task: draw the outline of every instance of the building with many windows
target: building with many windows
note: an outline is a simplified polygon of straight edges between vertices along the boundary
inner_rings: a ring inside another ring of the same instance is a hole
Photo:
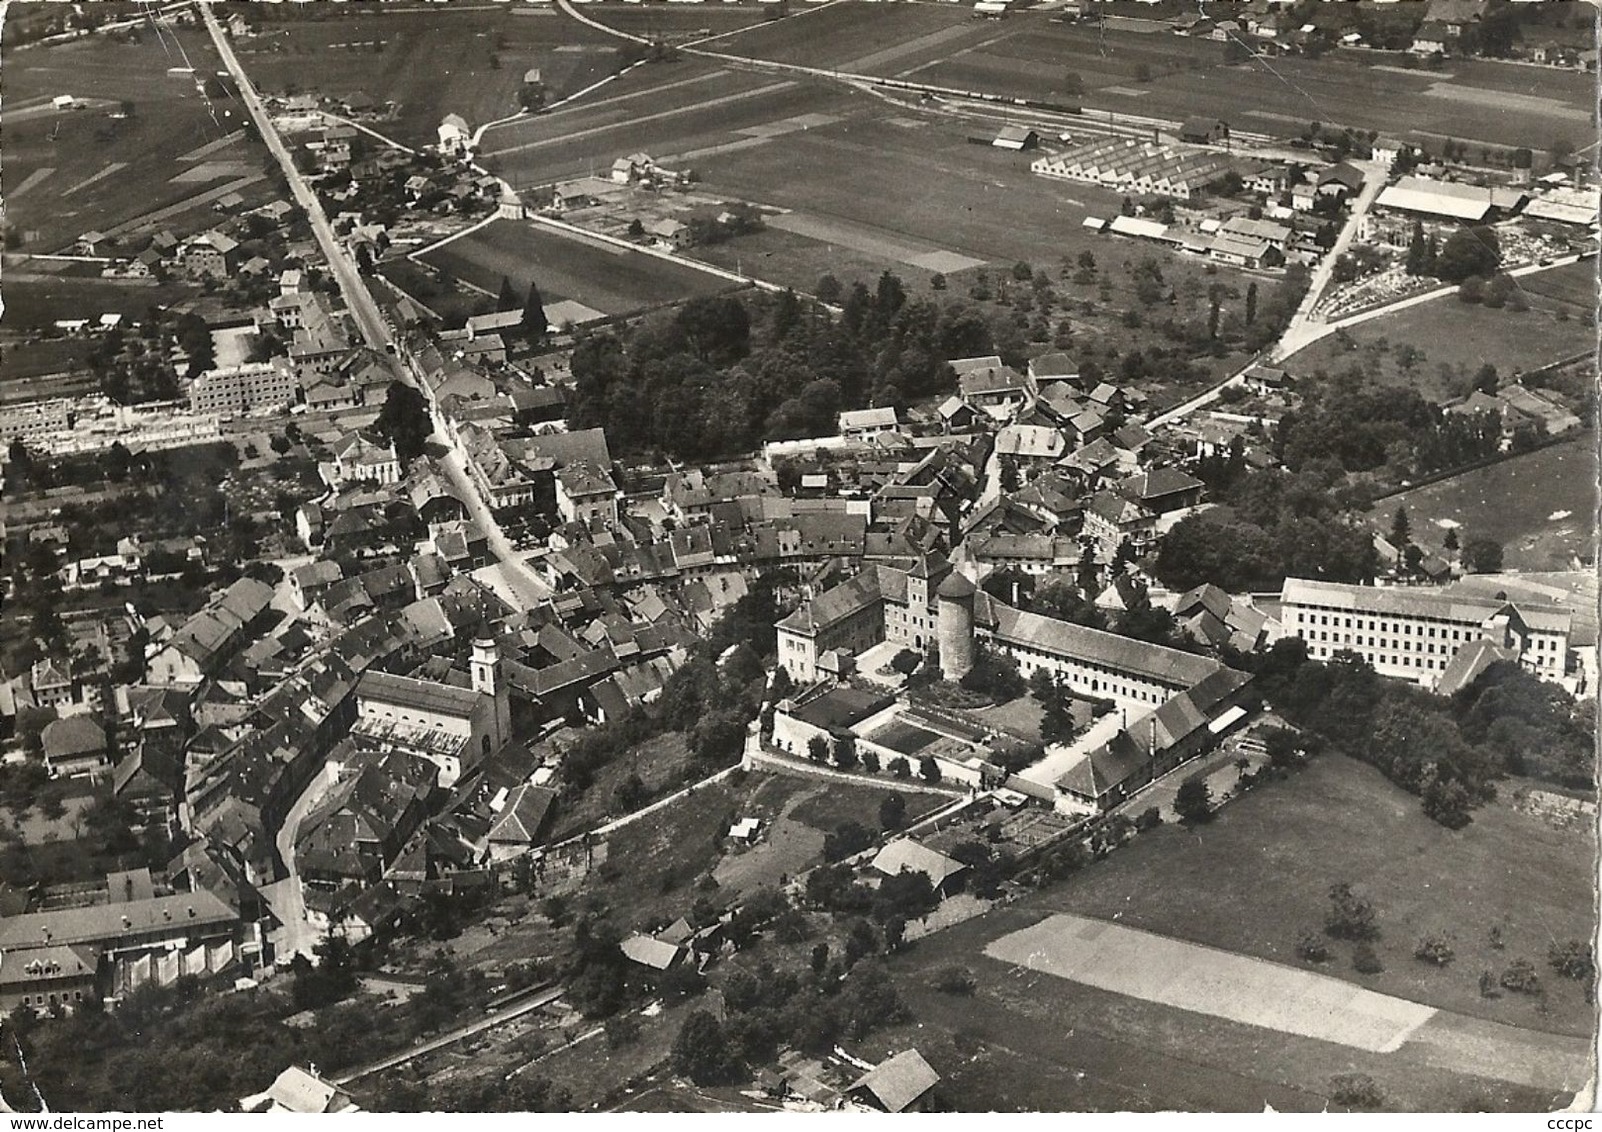
[[[190,406],[192,413],[242,414],[261,409],[282,407],[294,403],[299,397],[301,385],[294,371],[282,357],[270,361],[208,370],[196,377],[191,384],[189,394]]]
[[[1044,670],[1079,696],[1107,700],[1136,713],[1149,712],[1226,668],[1213,659],[1016,609],[982,592],[938,555],[931,555],[909,571],[879,565],[813,598],[777,625],[779,662],[796,683],[808,684],[850,668],[830,653],[853,656],[886,641],[919,651],[938,641],[942,674],[947,679],[959,679],[972,666],[975,648],[981,645],[1014,661],[1026,679]]]
[[[1338,652],[1349,651],[1361,657],[1382,675],[1409,680],[1428,690],[1437,690],[1453,659],[1467,645],[1488,641],[1543,679],[1561,683],[1569,667],[1570,612],[1558,606],[1405,587],[1372,587],[1287,577],[1283,587],[1281,620],[1285,635],[1302,638],[1312,659],[1325,661]]]
[[[953,569],[941,554],[926,555],[909,571],[879,564],[817,596],[777,624],[779,661],[793,680],[804,685],[819,680],[825,671],[838,671],[826,657],[830,652],[853,656],[888,640],[920,651],[933,641],[937,632],[936,590]]]

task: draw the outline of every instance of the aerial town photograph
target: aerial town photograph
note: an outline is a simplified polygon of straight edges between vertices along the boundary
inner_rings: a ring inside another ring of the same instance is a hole
[[[1589,1112],[1596,1086],[1598,7],[1567,0],[11,0],[0,25],[0,578],[0,1120],[45,1113]]]

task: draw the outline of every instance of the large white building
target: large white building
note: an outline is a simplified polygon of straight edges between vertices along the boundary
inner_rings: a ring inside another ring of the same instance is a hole
[[[357,718],[352,732],[369,741],[412,752],[435,763],[440,769],[439,784],[448,790],[464,773],[501,748],[510,738],[509,688],[501,670],[499,646],[487,635],[473,641],[470,682],[466,687],[369,669],[361,677],[356,688]]]
[[[1344,650],[1358,654],[1382,675],[1409,680],[1428,690],[1451,690],[1462,684],[1456,672],[1448,672],[1461,651],[1472,644],[1475,659],[1483,658],[1486,643],[1544,679],[1561,683],[1569,666],[1570,612],[1558,606],[1505,600],[1407,587],[1372,587],[1287,577],[1283,586],[1281,619],[1284,635],[1302,638],[1312,659],[1323,661]]]
[[[937,641],[943,677],[957,679],[971,668],[976,647],[982,645],[1015,661],[1025,679],[1043,669],[1065,684],[1076,695],[1110,701],[1138,715],[1151,711],[1227,667],[1214,659],[1019,610],[990,597],[935,555],[909,571],[878,565],[812,599],[777,625],[779,662],[796,683],[806,685],[850,669],[842,660],[886,641],[919,651]]]
[[[301,385],[295,372],[283,358],[276,358],[269,361],[208,370],[192,381],[189,393],[191,413],[241,414],[261,409],[285,407],[294,403],[299,397]]]

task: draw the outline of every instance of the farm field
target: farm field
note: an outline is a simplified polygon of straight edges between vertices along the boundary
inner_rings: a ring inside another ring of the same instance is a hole
[[[1027,156],[969,142],[968,135],[993,133],[1000,123],[981,126],[920,115],[910,109],[893,114],[863,114],[788,135],[769,144],[708,155],[699,164],[707,184],[742,197],[877,230],[887,238],[903,237],[986,262],[1039,258],[1043,250],[1070,257],[1085,247],[1108,245],[1079,226],[1086,215],[1116,216],[1120,198],[1095,187],[1049,181],[1029,173]],[[883,207],[887,199],[899,202],[893,211]]]
[[[1084,86],[1083,105],[1120,113],[1179,120],[1197,113],[1222,117],[1238,130],[1282,136],[1298,134],[1309,120],[1426,138],[1453,137],[1512,147],[1562,135],[1579,144],[1590,132],[1590,85],[1583,74],[1471,61],[1438,72],[1406,70],[1402,57],[1338,51],[1318,60],[1290,58],[1225,65],[1224,44],[1148,32],[1148,25],[1119,22],[1102,26],[1053,23],[1044,13],[1013,13],[1000,23],[976,22],[962,9],[839,3],[798,20],[793,18],[718,41],[712,49],[784,62],[909,79],[1015,97],[1053,99],[1062,96],[1065,73],[1076,72]]]
[[[525,294],[530,281],[537,283],[546,303],[568,298],[612,316],[725,290],[736,285],[717,276],[647,255],[573,237],[522,222],[501,220],[420,257],[432,266],[444,268],[463,281],[495,295],[503,276],[508,277],[519,294]]]
[[[804,10],[788,18],[745,31],[708,45],[708,50],[799,65],[874,73],[866,69],[880,53],[900,51],[930,36],[940,39],[950,36],[953,46],[960,46],[953,28],[963,28],[975,40],[984,32],[995,33],[996,25],[972,20],[970,10],[924,5],[904,5],[840,3],[816,10]]]
[[[708,158],[726,146],[770,146],[762,134],[805,115],[847,116],[870,108],[861,95],[817,81],[735,71],[702,61],[681,59],[643,66],[576,105],[488,131],[480,156],[486,166],[521,188],[591,173],[605,174],[616,157],[643,150],[662,163],[700,171]]]
[[[1572,314],[1595,310],[1598,290],[1597,275],[1597,259],[1591,258],[1568,265],[1522,277],[1517,281],[1532,303],[1537,303],[1543,298],[1551,304],[1565,304],[1575,309]]]
[[[126,281],[36,274],[23,278],[8,265],[4,285],[4,327],[9,330],[48,326],[58,319],[95,318],[104,313],[121,313],[128,319],[141,320],[152,305],[170,306],[191,293],[185,283],[142,284]],[[12,372],[9,366],[0,362],[0,382],[21,375]]]
[[[750,0],[745,3],[706,3],[687,7],[620,3],[590,4],[584,14],[602,24],[633,35],[670,42],[700,40],[703,32],[713,36],[738,36],[747,28],[778,19],[777,5],[763,5]]]
[[[1527,288],[1530,309],[1523,312],[1464,304],[1451,295],[1362,323],[1326,337],[1299,351],[1283,363],[1290,372],[1302,378],[1322,369],[1333,376],[1357,364],[1382,383],[1417,388],[1426,399],[1441,401],[1453,395],[1451,386],[1471,377],[1483,364],[1493,364],[1504,379],[1586,352],[1595,346],[1595,328],[1586,325],[1572,305],[1550,299]],[[1411,346],[1420,353],[1406,366],[1402,346]],[[1442,365],[1460,372],[1449,381],[1443,373]]]
[[[377,129],[409,145],[432,144],[442,117],[457,112],[474,127],[518,112],[521,83],[528,68],[539,67],[549,102],[562,98],[618,70],[617,39],[562,16],[554,7],[454,11],[437,8],[367,13],[309,5],[274,12],[251,5],[248,16],[262,20],[258,35],[237,44],[240,59],[262,93],[369,94],[377,103],[396,102],[396,118],[374,124]]]
[[[1593,441],[1587,437],[1557,444],[1382,500],[1370,517],[1375,527],[1387,526],[1397,506],[1406,507],[1416,541],[1424,548],[1438,551],[1447,529],[1436,525],[1442,519],[1458,522],[1460,544],[1473,537],[1486,537],[1503,544],[1505,569],[1521,571],[1567,570],[1574,555],[1589,555],[1593,549],[1598,467]]]
[[[1572,1059],[1592,1018],[1579,984],[1556,978],[1543,963],[1551,939],[1590,938],[1592,836],[1585,830],[1561,831],[1501,804],[1476,811],[1474,824],[1454,834],[1422,817],[1416,800],[1357,762],[1333,754],[1230,805],[1204,830],[1161,827],[1053,887],[924,940],[892,965],[918,1022],[877,1038],[887,1050],[912,1040],[978,1109],[1089,1109],[1290,1110],[1324,1107],[1335,1073],[1367,1072],[1385,1089],[1387,1108],[1450,1111],[1466,1103],[1513,1109],[1562,1105],[1543,1069]],[[1347,880],[1375,902],[1382,934],[1376,948],[1387,970],[1366,978],[1351,971],[1347,946],[1332,941],[1333,958],[1319,973],[1447,1012],[1436,1015],[1394,1054],[1375,1053],[1180,1010],[1006,963],[982,954],[989,945],[1061,911],[1309,970],[1292,952],[1297,938],[1322,926],[1329,885]],[[1527,996],[1479,997],[1478,974],[1524,955],[1538,965],[1549,997],[1544,1015]],[[1410,954],[1417,936],[1434,929],[1452,931],[1458,959],[1443,970],[1420,963]],[[972,998],[942,994],[928,985],[931,974],[952,963],[966,966],[979,982]],[[1501,923],[1507,950],[1492,949],[1487,932]]]
[[[168,68],[188,59],[201,75],[217,70],[216,58],[204,33],[167,28],[146,30],[140,43],[118,43],[103,37],[7,52],[1,57],[6,75],[5,160],[0,182],[6,196],[7,220],[23,238],[21,250],[40,252],[60,251],[92,228],[116,237],[125,222],[254,176],[258,194],[265,191],[266,152],[240,135],[235,142],[185,162],[196,149],[228,136],[243,123],[243,111],[220,87],[208,97],[197,88],[194,75],[168,75]],[[47,100],[65,92],[90,103],[85,109],[56,112]],[[130,116],[115,120],[109,114],[127,109]],[[130,249],[141,250],[144,242],[135,238]]]

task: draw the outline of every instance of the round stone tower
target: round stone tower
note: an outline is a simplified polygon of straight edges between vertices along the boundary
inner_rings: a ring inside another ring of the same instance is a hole
[[[974,661],[974,605],[976,586],[960,572],[954,571],[939,586],[937,592],[937,637],[942,678],[948,681],[957,681],[972,669]]]

